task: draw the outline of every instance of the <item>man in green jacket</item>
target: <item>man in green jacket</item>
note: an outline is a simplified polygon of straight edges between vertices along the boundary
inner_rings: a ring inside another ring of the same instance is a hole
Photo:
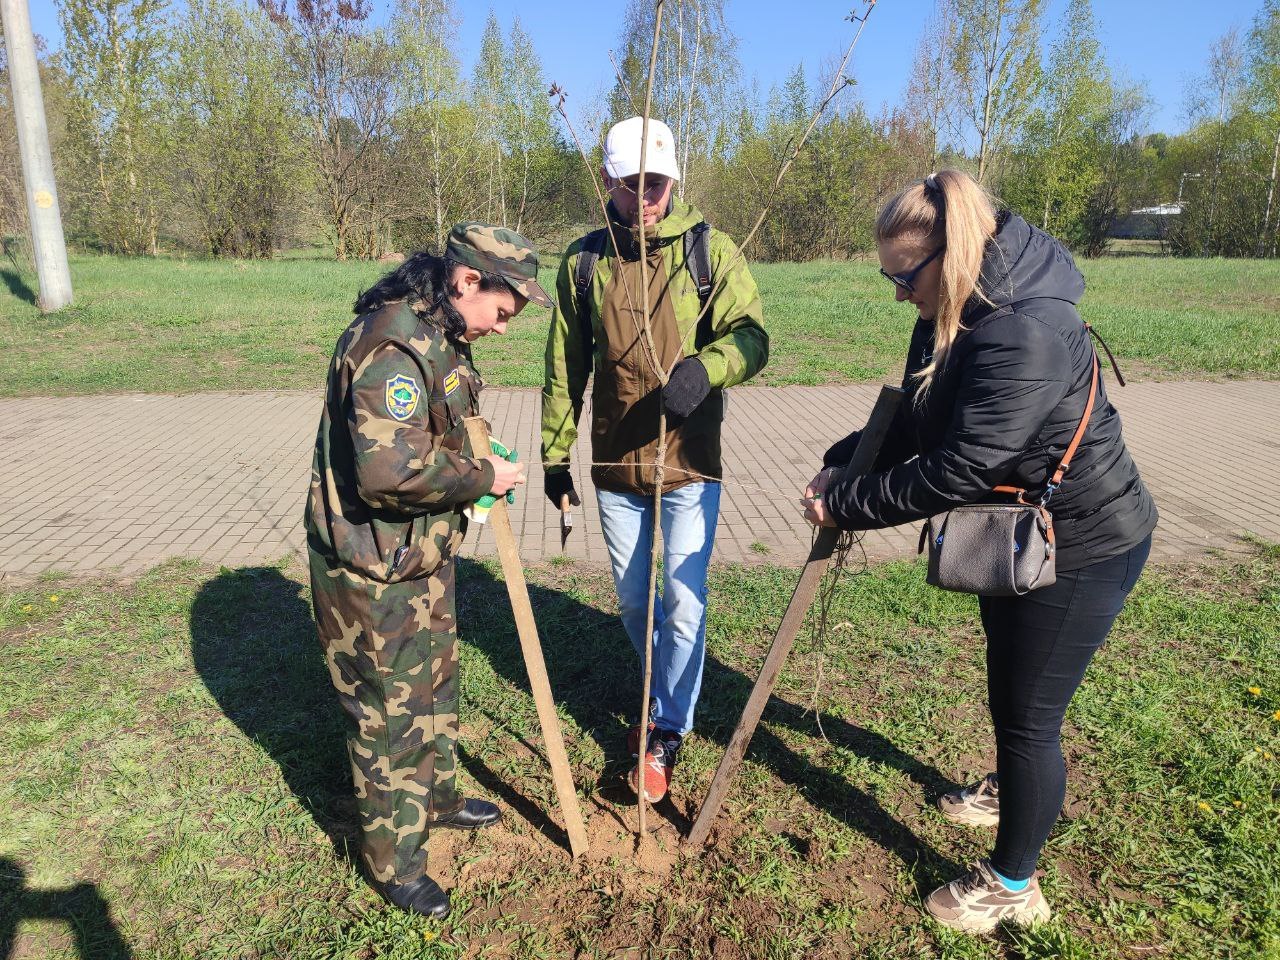
[[[548,337],[542,411],[542,458],[546,466],[546,492],[557,508],[565,495],[578,504],[569,467],[588,377],[594,369],[591,422],[592,474],[625,629],[642,658],[646,641],[653,644],[653,708],[642,760],[629,778],[632,788],[654,803],[667,795],[678,748],[693,725],[705,654],[706,579],[719,512],[724,389],[749,379],[765,365],[769,351],[758,288],[732,240],[704,224],[698,210],[671,195],[679,174],[672,131],[661,121],[649,121],[644,196],[638,194],[643,119],[634,117],[616,124],[607,134],[603,174],[610,193],[609,227],[576,241],[567,251],[557,279],[557,301]],[[664,550],[662,594],[655,608],[653,637],[645,638],[659,412],[663,406],[669,414],[661,522]],[[645,224],[652,350],[644,333],[638,223]],[[627,737],[632,754],[640,756],[642,733],[637,724]],[[663,388],[655,361],[673,372]]]

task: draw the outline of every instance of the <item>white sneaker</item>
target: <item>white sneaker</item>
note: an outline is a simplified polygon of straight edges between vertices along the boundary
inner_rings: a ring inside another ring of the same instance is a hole
[[[929,915],[945,926],[967,932],[984,933],[992,931],[1002,922],[1009,921],[1025,927],[1050,919],[1051,911],[1039,887],[1037,873],[1022,891],[1012,892],[1004,885],[991,867],[989,861],[984,859],[979,862],[970,873],[935,890],[926,900],[924,906]]]
[[[997,774],[989,773],[984,779],[959,790],[950,792],[939,798],[938,805],[944,817],[951,822],[972,826],[994,826],[999,824],[999,800]]]

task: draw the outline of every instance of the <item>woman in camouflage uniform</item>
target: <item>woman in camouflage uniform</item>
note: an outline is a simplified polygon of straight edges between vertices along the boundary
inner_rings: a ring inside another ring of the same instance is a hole
[[[434,917],[448,916],[449,896],[426,874],[428,833],[431,827],[476,828],[496,823],[501,813],[492,803],[462,797],[456,786],[457,662],[453,559],[466,531],[463,509],[485,493],[501,495],[524,481],[523,467],[494,456],[464,456],[464,418],[477,414],[481,381],[471,361],[470,343],[490,333],[502,334],[527,301],[552,305],[537,282],[537,256],[530,244],[511,230],[468,222],[452,228],[443,258],[417,252],[357,299],[357,318],[338,340],[328,378],[325,404],[316,444],[306,517],[314,613],[331,675],[348,722],[348,745],[362,830],[362,861],[374,883],[392,904]]]

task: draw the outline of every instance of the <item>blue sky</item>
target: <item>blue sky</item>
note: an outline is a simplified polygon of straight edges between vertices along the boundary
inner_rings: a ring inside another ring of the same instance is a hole
[[[1120,74],[1145,83],[1155,105],[1149,128],[1173,133],[1183,129],[1184,88],[1188,79],[1201,72],[1210,42],[1234,25],[1246,32],[1262,0],[1094,0],[1094,10],[1110,63]],[[474,61],[486,15],[492,6],[501,20],[517,13],[537,46],[548,81],[557,81],[570,92],[570,104],[577,118],[608,88],[614,75],[606,52],[617,44],[623,0],[491,0],[459,0],[454,6],[462,13],[458,53],[468,70]],[[843,21],[854,0],[794,0],[786,5],[769,0],[726,0],[726,13],[740,40],[739,54],[746,78],[757,77],[762,92],[781,80],[802,60],[812,73],[825,62],[842,54],[853,26]],[[933,0],[879,0],[855,55],[854,74],[859,82],[860,95],[874,114],[882,104],[896,102],[905,86],[921,24],[933,9]],[[35,29],[55,48],[60,45],[54,0],[29,0]],[[1065,0],[1049,0],[1051,24],[1061,10]],[[390,0],[374,0],[384,10]]]

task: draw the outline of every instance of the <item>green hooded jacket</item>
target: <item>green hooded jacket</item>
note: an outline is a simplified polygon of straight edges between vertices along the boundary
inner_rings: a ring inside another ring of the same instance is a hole
[[[619,256],[610,239],[596,265],[589,294],[595,357],[585,357],[574,278],[585,237],[570,245],[558,271],[556,299],[546,346],[542,414],[542,458],[549,473],[568,469],[589,375],[595,373],[593,393],[592,456],[594,461],[643,460],[653,456],[660,385],[649,364],[640,362],[628,324],[616,320],[623,294],[615,275],[630,276],[631,299],[639,298],[637,233],[613,221],[614,230],[625,251],[619,271]],[[701,307],[695,285],[685,262],[683,235],[704,219],[695,207],[675,199],[667,216],[646,231],[650,267],[655,268],[651,297],[655,339],[668,367],[676,356],[696,357],[706,369],[713,395],[683,423],[673,426],[666,463],[718,478],[723,389],[745,382],[767,363],[769,339],[762,322],[762,306],[757,286],[732,239],[713,228],[708,235],[713,288],[709,309],[710,337],[700,351],[695,344]],[[652,492],[652,471],[595,469],[592,474],[597,485],[608,489]],[[618,436],[619,421],[652,420],[652,430]],[[666,475],[665,490],[698,479],[678,469]],[[657,329],[661,324],[674,322],[675,330]]]

